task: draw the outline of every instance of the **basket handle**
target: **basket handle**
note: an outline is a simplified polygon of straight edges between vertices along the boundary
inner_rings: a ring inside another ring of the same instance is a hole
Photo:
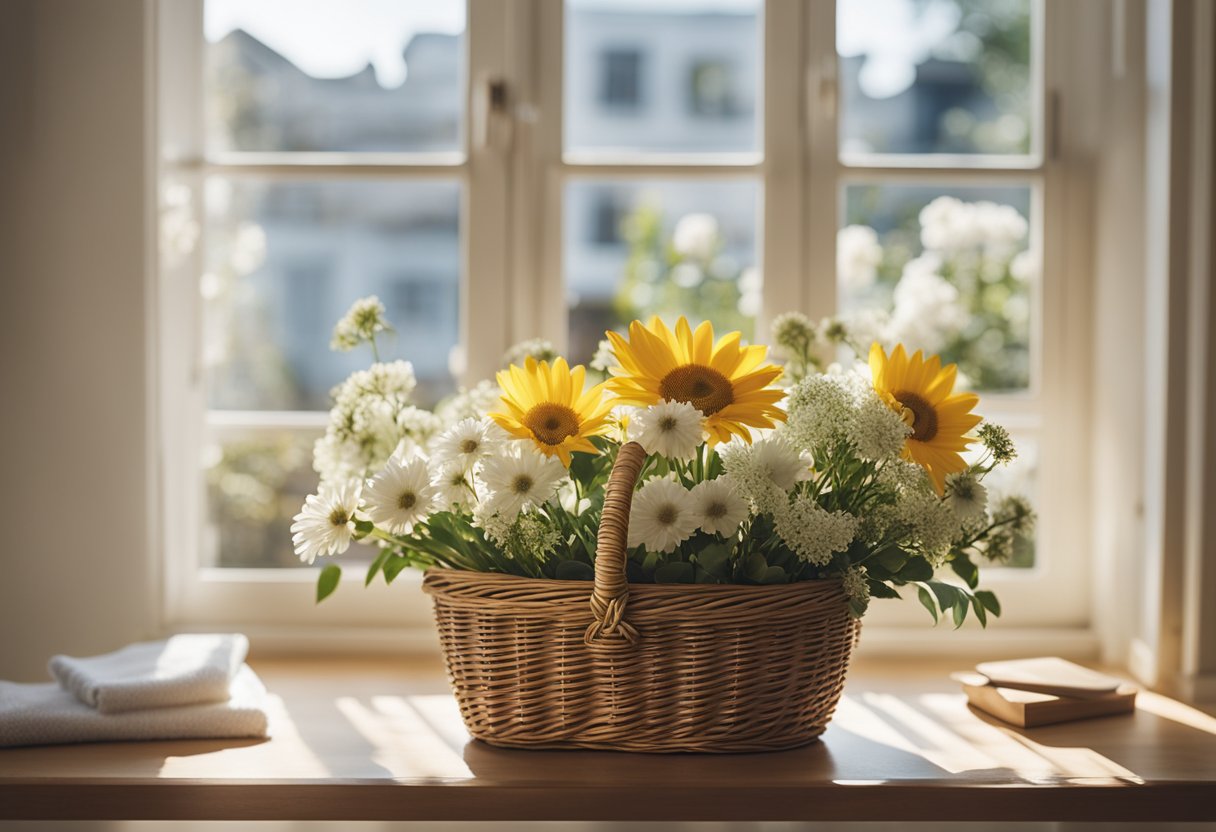
[[[604,504],[597,537],[597,548],[594,569],[594,586],[591,601],[591,608],[594,619],[585,632],[585,643],[621,648],[630,646],[638,640],[637,630],[624,619],[629,594],[625,568],[630,510],[634,490],[647,454],[639,443],[630,441],[624,444],[619,450],[607,483]]]

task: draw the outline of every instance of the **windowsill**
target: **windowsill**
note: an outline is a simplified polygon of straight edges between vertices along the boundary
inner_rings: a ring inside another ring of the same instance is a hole
[[[673,820],[1122,820],[1185,821],[1216,820],[1216,717],[1146,692],[1135,714],[1026,730],[1011,728],[971,712],[946,674],[951,664],[865,659],[855,662],[838,715],[821,742],[800,750],[773,754],[661,756],[582,752],[530,752],[499,749],[468,739],[437,659],[344,658],[340,659],[266,659],[254,663],[272,693],[272,739],[265,741],[188,741],[29,748],[0,751],[0,818],[26,819]]]

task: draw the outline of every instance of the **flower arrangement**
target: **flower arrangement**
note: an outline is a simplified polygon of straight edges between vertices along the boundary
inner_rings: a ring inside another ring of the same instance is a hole
[[[977,395],[955,391],[956,366],[897,347],[871,346],[868,365],[823,367],[797,345],[815,341],[814,327],[803,316],[784,316],[776,325],[788,367],[767,362],[767,347],[743,344],[737,331],[717,339],[709,322],[693,328],[682,316],[671,329],[657,317],[608,334],[607,380],[591,384],[584,366],[571,366],[542,342],[516,352],[494,384],[482,383],[427,411],[410,404],[414,376],[407,361],[379,362],[376,335],[388,329],[378,300],[360,300],[335,329],[334,346],[348,349],[368,342],[378,361],[335,388],[329,427],[314,451],[321,484],[294,520],[295,551],[305,562],[341,553],[358,539],[380,547],[365,582],[382,575],[390,583],[403,569],[440,567],[561,580],[591,580],[606,482],[621,444],[635,440],[647,453],[629,519],[627,577],[633,583],[779,584],[822,579],[840,580],[856,618],[864,614],[872,597],[897,598],[901,587],[912,587],[935,619],[947,612],[958,627],[971,609],[982,624],[1001,611],[995,595],[978,588],[979,562],[1001,560],[1034,523],[1028,502],[1013,496],[988,505],[984,476],[1016,455],[1007,431],[976,416]],[[318,601],[334,591],[342,572],[332,563],[320,572]],[[941,579],[947,567],[961,580]]]

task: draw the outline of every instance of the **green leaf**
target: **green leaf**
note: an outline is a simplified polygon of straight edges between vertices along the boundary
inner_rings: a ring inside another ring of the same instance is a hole
[[[908,559],[905,565],[898,571],[898,577],[905,582],[910,582],[927,581],[933,577],[934,571],[933,566],[923,557],[919,556],[915,556]]]
[[[391,549],[383,549],[370,566],[365,579],[365,587],[370,585],[376,575],[380,572],[388,558],[392,555]]]
[[[783,568],[779,566],[768,566],[760,580],[760,584],[781,584],[788,583],[789,579],[787,574]]]
[[[678,561],[661,564],[655,571],[654,577],[655,583],[695,583],[695,571],[693,565],[687,562]]]
[[[973,589],[978,585],[979,573],[978,567],[973,563],[965,553],[959,553],[949,562],[954,572],[966,582],[967,586]]]
[[[731,552],[731,548],[722,543],[712,543],[695,555],[696,563],[709,574],[718,577],[727,577],[729,570],[729,563]]]
[[[982,626],[986,628],[987,622],[987,612],[981,601],[973,595],[970,600],[977,618],[978,618]]]
[[[386,583],[391,584],[400,573],[410,566],[410,559],[400,555],[395,555],[387,559],[382,568],[385,576]]]
[[[867,582],[869,587],[871,596],[877,598],[899,599],[901,597],[897,591],[887,584],[870,578]]]
[[[335,591],[339,583],[341,576],[341,568],[335,564],[328,564],[322,569],[317,581],[316,598],[316,602],[319,603]]]
[[[876,563],[892,574],[900,572],[909,556],[906,552],[896,547],[887,548],[876,554],[867,562],[867,568],[871,564]]]
[[[555,575],[556,579],[563,580],[589,581],[594,579],[594,568],[586,563],[574,560],[562,560],[556,564]]]
[[[744,572],[747,578],[756,582],[762,582],[765,575],[769,567],[767,561],[763,555],[758,553],[754,553],[747,558],[744,567]]]
[[[1001,606],[995,594],[990,591],[982,590],[974,593],[976,599],[990,612],[995,616],[999,617],[1001,614]]]
[[[354,524],[355,529],[353,537],[357,540],[361,540],[371,533],[375,527],[371,521],[365,520],[356,520]]]
[[[918,598],[921,604],[930,612],[933,617],[935,625],[938,621],[938,612],[932,595],[924,586],[918,586]]]
[[[953,606],[953,618],[955,629],[961,627],[965,620],[969,606],[967,602],[967,596],[960,592],[958,596],[960,600]]]
[[[959,593],[956,587],[939,581],[928,581],[927,585],[934,594],[943,612],[956,604],[959,599]]]

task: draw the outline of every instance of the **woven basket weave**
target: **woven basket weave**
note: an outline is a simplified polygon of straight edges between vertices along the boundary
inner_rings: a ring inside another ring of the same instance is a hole
[[[635,442],[622,446],[610,477],[598,537],[594,584],[454,570],[428,570],[423,589],[433,597],[441,644],[463,718],[472,736],[499,746],[538,748],[587,748],[649,752],[743,752],[791,748],[813,742],[824,730],[840,697],[857,629],[838,581],[814,581],[768,586],[688,584],[628,584],[624,576],[630,503],[646,453]]]

